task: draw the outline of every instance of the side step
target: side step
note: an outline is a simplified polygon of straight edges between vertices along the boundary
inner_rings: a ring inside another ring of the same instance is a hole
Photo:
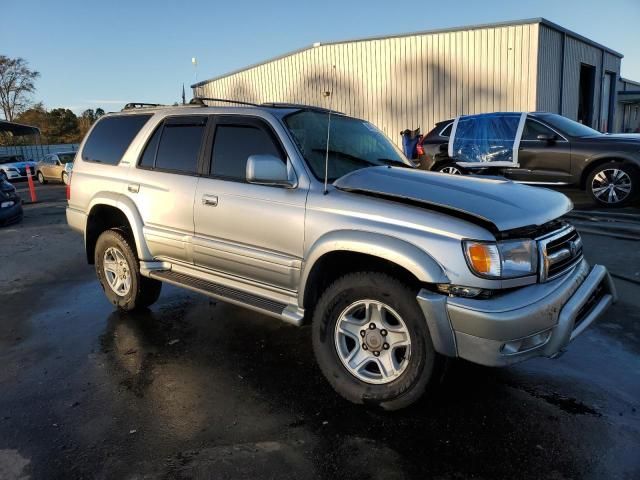
[[[161,271],[149,271],[150,277],[180,286],[186,287],[196,291],[244,306],[252,307],[260,311],[274,315],[281,318],[285,316],[287,305],[282,303],[254,295],[188,275],[167,270]]]

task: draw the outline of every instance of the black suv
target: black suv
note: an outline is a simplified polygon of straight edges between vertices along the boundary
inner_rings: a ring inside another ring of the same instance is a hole
[[[574,185],[587,190],[596,203],[606,206],[622,206],[632,200],[640,191],[640,134],[605,134],[557,114],[535,112],[527,115],[518,155],[518,168],[502,168],[503,174],[509,179],[525,183],[547,185]],[[436,124],[435,128],[426,135],[422,143],[426,155],[419,168],[454,174],[468,173],[448,156],[447,147],[454,120],[447,120]]]

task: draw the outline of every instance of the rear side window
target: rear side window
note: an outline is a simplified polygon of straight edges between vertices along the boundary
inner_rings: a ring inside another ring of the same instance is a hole
[[[83,149],[82,155],[82,159],[86,161],[96,162],[113,165],[118,164],[131,142],[152,115],[127,115],[125,116],[116,116],[104,118],[97,123],[91,133]]]
[[[206,126],[206,117],[196,116],[189,116],[185,117],[171,117],[167,119],[156,130],[150,139],[140,159],[139,167],[189,174],[197,174],[199,153]]]
[[[246,125],[217,125],[212,154],[211,175],[244,181],[246,177],[246,165],[248,157],[255,154],[270,154],[283,159],[281,151],[267,132],[257,127]]]

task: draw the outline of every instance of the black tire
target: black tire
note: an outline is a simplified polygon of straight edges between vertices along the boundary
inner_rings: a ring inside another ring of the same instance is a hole
[[[409,286],[388,275],[374,272],[361,272],[349,274],[338,279],[323,293],[317,305],[313,316],[312,335],[314,352],[321,371],[337,393],[352,403],[381,407],[386,410],[395,410],[409,406],[421,397],[433,379],[438,378],[444,360],[435,352],[424,316],[416,301],[416,292]],[[340,359],[334,339],[335,326],[342,312],[353,303],[363,299],[375,300],[383,303],[394,309],[400,315],[406,326],[411,340],[411,352],[406,368],[400,376],[384,384],[374,384],[363,381],[347,370]]]
[[[464,175],[465,171],[454,162],[452,161],[444,161],[433,166],[432,171],[435,171],[443,173],[458,175]],[[450,170],[454,170],[460,173],[455,173]]]
[[[622,207],[628,204],[637,197],[640,190],[640,171],[632,166],[621,162],[610,162],[598,166],[592,171],[588,177],[586,184],[586,189],[595,203],[601,206],[612,208]],[[597,191],[598,188],[603,188],[613,181],[615,182],[613,172],[616,172],[621,178],[617,180],[619,186],[610,197],[608,190]],[[630,187],[628,194],[619,200],[613,197],[622,197],[627,187]]]
[[[162,282],[145,277],[140,274],[138,257],[131,241],[121,231],[112,229],[102,233],[97,240],[94,256],[96,271],[99,281],[109,301],[119,309],[125,311],[130,311],[147,307],[155,303],[161,292]],[[111,288],[106,278],[104,268],[104,259],[105,251],[111,247],[115,247],[124,255],[131,278],[131,285],[126,295],[120,295]]]
[[[41,171],[38,171],[36,175],[37,178],[39,183],[43,185],[47,183],[46,178],[45,180],[44,176]]]

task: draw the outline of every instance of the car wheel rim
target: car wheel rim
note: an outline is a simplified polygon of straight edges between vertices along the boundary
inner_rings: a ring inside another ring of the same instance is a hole
[[[44,179],[42,173],[38,173],[38,180],[40,183],[44,183]]]
[[[62,174],[62,180],[64,184],[67,184],[68,182],[68,175],[66,172]]]
[[[374,300],[359,300],[346,308],[340,315],[336,323],[334,338],[337,353],[343,365],[351,375],[364,382],[372,384],[387,384],[401,376],[408,366],[411,352],[411,338],[405,323],[397,312],[384,303]]]
[[[445,166],[447,167],[443,167],[440,171],[443,173],[455,175],[461,175],[461,171],[457,168],[452,166]]]
[[[593,177],[591,188],[593,194],[599,201],[610,204],[619,203],[623,201],[630,195],[632,188],[632,181],[630,176],[623,170],[615,168],[611,168],[602,170]]]
[[[117,247],[110,247],[104,252],[103,263],[103,268],[106,280],[113,292],[120,296],[126,296],[129,292],[131,288],[131,273],[129,265],[123,253]]]

